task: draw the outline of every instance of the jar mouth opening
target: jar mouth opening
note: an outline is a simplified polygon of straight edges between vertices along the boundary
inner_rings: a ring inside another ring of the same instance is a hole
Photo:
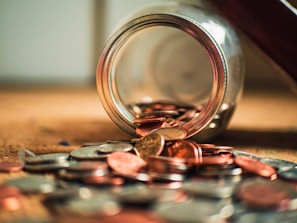
[[[124,26],[119,29],[109,40],[100,57],[97,69],[97,87],[101,101],[110,118],[120,127],[130,134],[135,135],[135,130],[137,126],[134,121],[138,114],[136,110],[131,109],[131,105],[154,102],[157,97],[145,97],[145,95],[140,95],[141,101],[137,98],[139,94],[135,91],[130,92],[131,86],[131,82],[140,81],[135,67],[147,60],[141,58],[141,54],[136,53],[141,48],[145,48],[145,45],[154,41],[151,37],[146,37],[148,38],[146,43],[140,42],[127,50],[127,44],[133,42],[137,41],[137,36],[144,30],[159,30],[154,32],[159,34],[161,29],[165,29],[187,37],[204,51],[204,55],[209,63],[210,74],[205,76],[210,83],[209,95],[203,100],[203,106],[200,106],[199,115],[195,115],[182,124],[187,133],[187,137],[192,136],[207,126],[218,111],[223,101],[226,89],[227,80],[225,59],[220,47],[216,41],[208,31],[199,24],[194,21],[169,14],[160,14],[156,15],[148,15],[132,20]],[[194,89],[195,84],[191,78],[182,83],[182,89],[179,81],[182,75],[174,75],[175,71],[174,65],[172,69],[167,64],[175,64],[180,63],[180,67],[186,67],[189,65],[184,61],[180,61],[179,57],[172,61],[166,61],[166,54],[168,58],[175,49],[183,49],[183,45],[179,48],[175,45],[174,41],[170,40],[171,46],[171,50],[167,50],[165,55],[162,56],[162,44],[155,45],[155,57],[150,56],[151,61],[149,69],[146,65],[146,70],[149,70],[150,76],[154,77],[154,84],[150,85],[153,88],[161,89],[161,93],[166,96],[161,101],[174,97],[174,101],[180,104],[194,100],[189,92]],[[184,94],[172,95],[175,91],[176,87]],[[162,75],[162,72],[167,71],[171,69],[170,76]],[[131,64],[127,65],[122,61],[132,61],[135,65]],[[193,65],[197,55],[190,57]],[[177,86],[172,87],[172,82],[177,82]],[[147,48],[152,49],[151,45],[148,44]],[[189,72],[189,76],[196,76]],[[177,56],[181,52],[177,50]],[[191,65],[188,58],[187,62]],[[128,51],[134,51],[134,54]],[[170,87],[167,86],[170,81]],[[135,103],[131,102],[135,99]],[[200,89],[204,88],[201,85]],[[131,99],[129,103],[126,102]]]

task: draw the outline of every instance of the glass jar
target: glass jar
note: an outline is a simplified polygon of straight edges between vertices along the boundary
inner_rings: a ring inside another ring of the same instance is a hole
[[[204,7],[193,4],[187,4],[179,2],[168,3],[168,2],[145,8],[135,13],[124,22],[113,34],[107,42],[99,59],[97,70],[97,87],[101,101],[110,118],[121,128],[132,135],[137,135],[139,126],[144,123],[138,120],[145,118],[154,123],[162,122],[158,127],[167,126],[178,127],[184,129],[186,133],[185,138],[195,136],[196,140],[204,141],[216,135],[226,128],[234,110],[238,99],[241,93],[243,84],[243,62],[239,40],[233,28],[220,16]]]

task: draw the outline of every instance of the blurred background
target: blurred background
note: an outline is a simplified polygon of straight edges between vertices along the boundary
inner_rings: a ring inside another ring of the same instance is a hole
[[[130,13],[140,8],[155,2],[159,2],[162,0],[25,0],[0,0],[0,83],[5,85],[14,84],[31,84],[82,85],[95,85],[95,75],[97,63],[100,53],[105,42],[120,21]],[[244,36],[240,34],[245,58],[246,68],[246,79],[245,84],[246,88],[250,88],[260,86],[270,88],[278,87],[282,88],[286,88],[287,84],[283,79],[280,70],[262,53]]]

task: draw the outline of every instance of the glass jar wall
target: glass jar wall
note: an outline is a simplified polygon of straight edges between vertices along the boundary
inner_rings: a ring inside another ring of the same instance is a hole
[[[175,2],[148,7],[135,13],[117,29],[107,42],[98,62],[97,73],[97,87],[102,104],[110,117],[120,128],[133,135],[139,134],[139,119],[149,118],[153,122],[161,122],[159,126],[184,128],[186,134],[185,138],[194,136],[201,140],[205,140],[216,135],[225,129],[231,117],[242,89],[243,77],[243,63],[240,45],[237,35],[229,24],[216,14],[204,8],[192,5]]]

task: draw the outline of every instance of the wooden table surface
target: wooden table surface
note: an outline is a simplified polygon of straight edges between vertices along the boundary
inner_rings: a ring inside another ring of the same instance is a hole
[[[79,86],[63,87],[15,87],[1,86],[0,91],[0,99],[1,103],[0,114],[0,162],[11,161],[17,161],[17,153],[19,149],[26,148],[37,154],[56,152],[69,152],[86,142],[93,142],[111,140],[131,139],[131,137],[116,126],[108,117],[102,107],[95,87],[83,87]],[[253,153],[265,157],[272,157],[297,162],[297,104],[296,95],[289,91],[268,90],[262,89],[245,91],[227,130],[217,138],[207,141],[211,143],[233,146],[237,149]],[[39,196],[30,196],[23,201],[24,205],[21,210],[10,212],[0,211],[0,222],[7,222],[26,217],[45,218],[49,217],[49,212],[41,205]],[[0,185],[7,179],[29,174],[22,171],[15,173],[0,173]],[[69,146],[61,145],[62,140],[68,142]]]

